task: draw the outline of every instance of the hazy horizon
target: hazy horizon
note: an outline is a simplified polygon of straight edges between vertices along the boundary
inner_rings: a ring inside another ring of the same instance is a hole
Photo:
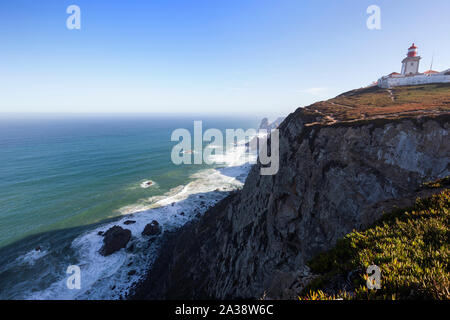
[[[0,41],[2,48],[0,55],[0,85],[2,89],[0,112],[31,113],[193,113],[286,115],[300,107],[331,98],[341,93],[368,85],[382,76],[394,71],[399,72],[408,47],[415,42],[422,57],[420,72],[428,70],[433,60],[433,69],[440,71],[450,67],[450,43],[446,41],[450,23],[446,16],[450,3],[444,0],[423,3],[418,0],[386,1],[322,1],[306,2],[293,0],[231,1],[129,1],[120,3],[107,1],[64,1],[48,0],[37,2],[19,0],[0,3]],[[81,30],[70,30],[66,27],[67,7],[74,4],[81,8]],[[376,4],[381,10],[381,30],[369,30],[365,24],[368,18],[367,7]]]

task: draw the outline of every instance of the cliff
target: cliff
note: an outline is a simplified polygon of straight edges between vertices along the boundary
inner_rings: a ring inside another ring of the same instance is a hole
[[[187,298],[258,298],[265,295],[270,298],[295,298],[313,277],[306,263],[318,254],[333,247],[338,239],[356,229],[364,228],[379,218],[384,211],[389,211],[396,205],[410,205],[416,190],[421,183],[449,175],[450,145],[450,84],[411,87],[404,87],[388,90],[375,87],[351,91],[333,99],[298,109],[287,117],[280,126],[280,170],[275,176],[261,176],[259,163],[253,167],[242,190],[233,194],[208,211],[202,218],[188,225],[168,239],[146,279],[136,288],[134,298],[166,299]]]

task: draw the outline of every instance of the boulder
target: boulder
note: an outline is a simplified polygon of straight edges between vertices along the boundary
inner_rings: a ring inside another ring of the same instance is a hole
[[[153,220],[152,222],[146,225],[142,233],[142,235],[148,236],[152,236],[157,235],[161,233],[161,228],[159,224],[156,220]]]
[[[131,231],[127,229],[124,229],[119,226],[114,226],[108,230],[104,234],[103,245],[100,250],[100,254],[107,256],[123,248],[125,248],[131,237]]]
[[[128,225],[133,224],[137,222],[134,220],[127,220],[123,222],[125,223],[123,224]]]

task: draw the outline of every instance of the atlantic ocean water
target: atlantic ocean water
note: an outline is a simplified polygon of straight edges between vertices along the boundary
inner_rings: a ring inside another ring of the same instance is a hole
[[[246,147],[240,146],[224,156],[222,164],[176,165],[171,162],[171,151],[176,142],[171,142],[171,133],[179,127],[192,131],[194,120],[203,120],[203,129],[216,128],[220,130],[257,128],[258,117],[147,115],[47,115],[31,116],[8,115],[0,117],[0,299],[118,299],[125,296],[132,284],[139,280],[157,255],[161,237],[151,242],[141,233],[147,223],[157,219],[164,232],[173,231],[203,214],[207,208],[223,198],[232,190],[241,188],[251,166],[243,155]],[[106,257],[99,254],[103,238],[99,233],[115,225],[131,230],[132,236],[128,247]],[[69,265],[78,265],[81,271],[81,289],[69,289],[66,284],[68,276],[66,270]],[[128,220],[136,221],[131,224],[124,224]],[[150,186],[146,185],[147,180],[153,182]]]

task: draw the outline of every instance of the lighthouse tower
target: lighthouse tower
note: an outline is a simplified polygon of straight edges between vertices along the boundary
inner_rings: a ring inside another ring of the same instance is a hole
[[[413,43],[411,47],[408,50],[407,56],[402,62],[402,69],[401,74],[406,76],[410,75],[414,75],[418,74],[419,66],[419,62],[421,58],[421,57],[416,54],[418,54],[418,50],[414,43]]]

